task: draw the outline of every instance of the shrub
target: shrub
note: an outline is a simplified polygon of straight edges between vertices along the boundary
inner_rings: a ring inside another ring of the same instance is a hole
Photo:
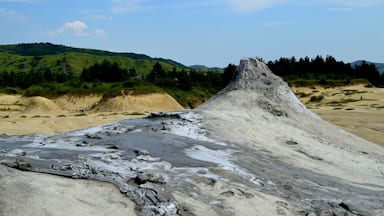
[[[35,85],[30,87],[25,91],[24,96],[32,97],[30,96],[38,96],[45,95],[45,91],[46,92],[42,86],[37,86]]]
[[[321,95],[319,96],[313,96],[310,98],[310,102],[319,102],[323,100],[324,98],[325,97]]]

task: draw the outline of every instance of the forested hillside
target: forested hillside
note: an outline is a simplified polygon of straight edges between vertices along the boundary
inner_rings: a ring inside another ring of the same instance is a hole
[[[95,93],[113,96],[125,92],[131,94],[139,94],[157,92],[167,92],[177,99],[184,106],[192,106],[200,103],[225,86],[221,72],[217,70],[198,70],[190,69],[181,64],[174,61],[160,58],[151,58],[147,56],[128,53],[113,53],[105,51],[72,48],[59,45],[45,44],[34,44],[6,45],[0,46],[0,91],[7,93],[17,93],[29,96],[37,95],[50,96],[65,94],[90,94]]]
[[[53,55],[67,53],[76,53],[87,54],[95,56],[108,57],[123,57],[135,60],[151,60],[158,61],[169,64],[173,66],[178,67],[185,68],[185,66],[175,61],[169,59],[159,58],[153,58],[144,54],[140,54],[125,52],[112,52],[100,50],[92,49],[78,48],[70,47],[62,45],[58,45],[49,43],[21,43],[23,44],[4,45],[0,45],[0,53],[5,53],[18,55],[25,56],[38,56]]]
[[[353,84],[357,82],[368,82],[376,87],[380,87],[384,86],[384,74],[380,74],[378,70],[374,64],[368,63],[363,61],[358,65],[347,64],[342,61],[337,61],[333,56],[327,56],[324,59],[321,55],[314,58],[305,57],[298,60],[294,57],[290,58],[281,58],[275,61],[269,61],[268,65],[274,73],[284,78],[289,83],[293,85],[327,85],[331,86],[338,85],[344,85]]]
[[[145,55],[129,53],[114,53],[106,51],[74,48],[46,43],[33,44],[7,45],[0,46],[0,91],[7,93],[16,93],[28,96],[40,95],[45,96],[55,96],[63,94],[91,94],[95,93],[110,96],[121,94],[140,94],[158,92],[166,92],[178,100],[181,105],[192,107],[204,101],[227,85],[236,69],[236,65],[230,64],[224,69],[197,66],[190,68],[171,60],[161,59],[155,59]],[[380,75],[375,65],[364,62],[358,65],[351,66],[330,56],[325,57],[317,56],[313,58],[305,57],[298,60],[294,58],[281,58],[277,60],[268,62],[268,66],[276,74],[284,78],[290,85],[303,86],[321,85],[328,86],[346,85],[359,83],[379,87],[384,86],[384,74]]]

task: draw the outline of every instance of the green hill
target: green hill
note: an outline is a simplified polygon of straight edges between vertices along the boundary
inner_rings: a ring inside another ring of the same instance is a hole
[[[223,70],[223,68],[215,67],[208,67],[204,65],[192,65],[188,67],[195,70],[208,71],[213,71],[222,72]]]
[[[153,58],[149,56],[143,54],[139,54],[126,52],[112,52],[100,50],[92,49],[78,48],[70,47],[62,45],[58,45],[49,43],[21,43],[23,44],[0,45],[0,53],[4,53],[25,56],[38,56],[53,55],[67,53],[77,53],[86,54],[103,57],[122,57],[129,58],[135,60],[153,60],[169,64],[173,66],[183,68],[187,68],[182,64],[177,62],[169,59],[159,58]]]
[[[118,63],[122,67],[130,70],[134,69],[139,76],[145,76],[152,68],[156,62],[160,62],[164,69],[171,70],[174,68],[186,68],[185,66],[172,60],[160,58],[152,58],[146,55],[131,53],[117,53],[105,51],[89,49],[74,48],[61,45],[56,45],[48,43],[36,43],[32,44],[4,45],[0,45],[0,72],[28,73],[32,71],[43,71],[48,68],[54,73],[61,72],[70,72],[76,74],[80,74],[84,68],[88,67],[96,63],[99,63],[105,60]]]
[[[355,67],[363,64],[364,62],[370,64],[374,64],[379,72],[382,74],[384,74],[384,63],[376,63],[363,60],[357,60],[359,61],[352,62],[351,65],[353,67]]]
[[[31,44],[0,45],[0,92],[14,94],[22,94],[26,96],[42,96],[53,97],[64,94],[102,94],[107,97],[122,94],[143,94],[157,92],[167,92],[185,107],[193,107],[208,98],[226,85],[217,71],[196,71],[172,60],[161,58],[153,58],[143,54],[127,53],[119,53],[90,49],[75,48],[47,43],[35,43]]]

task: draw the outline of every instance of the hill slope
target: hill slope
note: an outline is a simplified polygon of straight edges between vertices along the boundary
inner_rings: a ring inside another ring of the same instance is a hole
[[[91,49],[86,49],[69,47],[61,45],[56,45],[48,43],[34,43],[32,44],[0,45],[0,74],[5,72],[17,74],[27,74],[32,72],[37,73],[42,73],[49,69],[53,73],[58,74],[66,74],[71,73],[77,75],[81,73],[83,69],[95,64],[103,62],[105,60],[118,64],[122,68],[135,71],[139,77],[143,77],[150,72],[156,62],[159,62],[165,70],[170,71],[174,68],[186,68],[186,66],[172,60],[160,58],[152,58],[146,55],[131,53],[117,53]]]
[[[382,74],[384,73],[384,63],[375,63],[367,61],[361,60],[357,60],[359,61],[352,62],[351,65],[352,66],[354,67],[360,65],[364,63],[362,62],[365,62],[369,64],[374,64],[379,72]]]
[[[78,53],[87,54],[95,56],[110,57],[123,57],[132,59],[137,60],[153,60],[169,64],[176,67],[180,67],[185,68],[183,64],[177,62],[169,59],[159,58],[153,58],[149,56],[143,54],[139,54],[127,52],[112,52],[100,50],[92,49],[78,48],[70,47],[62,45],[58,45],[49,43],[21,43],[23,44],[0,45],[0,52],[5,53],[18,55],[25,56],[36,56],[53,55],[67,53]]]

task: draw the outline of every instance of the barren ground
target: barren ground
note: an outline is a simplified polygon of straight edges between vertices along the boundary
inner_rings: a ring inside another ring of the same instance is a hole
[[[297,97],[312,111],[319,115],[325,120],[361,137],[375,143],[384,146],[384,88],[368,88],[363,85],[356,85],[354,86],[346,86],[334,88],[312,87],[306,87],[292,88]],[[324,98],[318,102],[311,102],[311,96],[319,97],[319,96]]]
[[[173,111],[182,109],[183,108],[167,95],[159,94],[151,94],[153,95],[131,97],[123,96],[106,101],[102,101],[102,97],[97,95],[83,96],[64,96],[50,100],[38,97],[32,103],[25,98],[20,96],[8,95],[0,95],[0,133],[9,135],[24,134],[49,134],[69,131],[112,122],[124,119],[141,117],[152,111]],[[311,110],[320,116],[325,120],[374,143],[384,146],[384,89],[380,88],[368,88],[363,85],[357,85],[353,86],[348,86],[332,88],[314,87],[293,87],[292,89],[298,98]],[[321,101],[315,102],[310,101],[313,96],[321,96],[325,97]]]
[[[21,134],[50,134],[75,130],[108,123],[124,119],[135,118],[141,117],[151,112],[157,112],[161,111],[168,112],[183,109],[173,98],[166,94],[148,94],[150,95],[132,96],[121,96],[113,98],[105,99],[98,95],[80,96],[70,96],[66,95],[58,98],[50,99],[39,97],[27,98],[17,95],[0,95],[0,134],[14,135]]]

